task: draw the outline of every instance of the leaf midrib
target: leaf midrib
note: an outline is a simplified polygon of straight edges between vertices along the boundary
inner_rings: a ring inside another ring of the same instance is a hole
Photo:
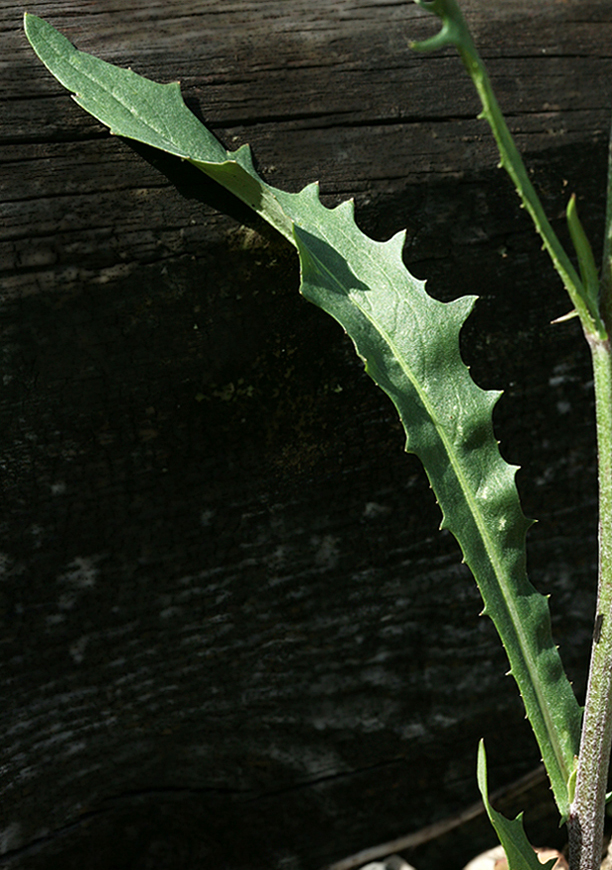
[[[391,350],[393,357],[399,364],[402,371],[416,392],[434,426],[474,520],[496,578],[513,627],[520,639],[520,646],[538,702],[538,706],[550,737],[561,772],[567,781],[563,759],[563,754],[556,739],[556,730],[549,714],[545,696],[542,690],[537,662],[531,653],[532,639],[523,629],[523,620],[514,605],[513,596],[507,594],[507,582],[505,572],[501,566],[502,558],[498,547],[487,531],[487,524],[482,514],[473,488],[469,485],[465,474],[436,411],[394,342],[384,329],[371,316],[355,297],[351,296],[351,301]],[[320,259],[313,255],[319,265],[338,287],[346,294],[346,289]],[[318,226],[318,231],[328,244],[335,248],[335,245]],[[394,287],[384,265],[382,271],[390,287]],[[380,269],[380,263],[375,263],[369,250],[367,255],[373,265]],[[353,240],[345,234],[346,240],[353,246]]]

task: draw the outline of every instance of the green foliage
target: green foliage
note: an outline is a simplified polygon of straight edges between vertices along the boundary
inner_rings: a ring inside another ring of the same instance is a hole
[[[592,278],[596,270],[590,248],[581,230],[575,210],[568,217],[570,228],[580,263],[581,277],[576,271],[548,220],[500,109],[487,73],[456,0],[415,0],[419,5],[437,15],[442,20],[442,28],[436,35],[427,40],[411,45],[415,50],[428,51],[447,46],[456,48],[475,87],[482,105],[482,111],[479,117],[487,121],[495,138],[500,157],[499,165],[508,172],[521,199],[523,207],[528,211],[548,253],[570,297],[586,333],[604,340],[607,334],[599,309],[599,294],[598,281],[594,284]]]
[[[488,798],[487,772],[484,742],[480,740],[478,752],[477,779],[485,809],[503,847],[508,861],[509,870],[551,870],[555,863],[555,858],[545,864],[541,864],[534,850],[527,839],[524,829],[521,814],[515,820],[509,820],[493,809]]]
[[[530,524],[522,514],[515,484],[515,469],[502,459],[492,430],[492,410],[500,394],[481,390],[471,379],[459,353],[459,332],[475,301],[472,296],[444,304],[429,297],[422,283],[409,274],[402,261],[403,232],[383,244],[366,237],[354,223],[352,201],[329,210],[321,204],[316,184],[294,195],[269,186],[255,171],[248,145],[229,153],[186,107],[177,83],[160,85],[80,52],[48,24],[33,15],[25,15],[25,30],[34,50],[59,81],[76,94],[76,102],[116,133],[151,145],[187,160],[234,193],[295,245],[301,262],[301,293],[330,314],[348,331],[369,374],[396,405],[406,433],[406,449],[420,457],[442,510],[442,526],[454,534],[482,592],[484,611],[493,621],[505,647],[549,774],[559,810],[565,817],[570,806],[568,788],[578,748],[581,715],[551,635],[547,601],[529,583],[525,568],[525,535]],[[450,42],[457,45],[486,99],[485,114],[491,121],[502,148],[502,163],[516,174],[514,156],[498,119],[472,43],[454,0],[420,3],[443,17],[442,33],[418,47],[426,49]],[[591,298],[555,238],[519,171],[517,176],[526,202],[585,322],[598,329]]]

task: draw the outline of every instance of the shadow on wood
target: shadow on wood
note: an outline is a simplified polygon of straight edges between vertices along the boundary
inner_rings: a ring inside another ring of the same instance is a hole
[[[16,6],[0,3],[8,47],[0,138],[4,166],[2,239],[3,303],[1,645],[0,866],[15,868],[187,868],[219,862],[229,870],[314,870],[345,855],[436,821],[476,801],[475,758],[478,737],[486,736],[493,788],[537,766],[538,755],[503,655],[452,538],[436,532],[440,515],[417,461],[403,453],[402,430],[384,396],[371,384],[338,326],[299,297],[297,266],[291,248],[189,168],[112,138],[71,102],[27,50]],[[412,5],[345,0],[143,5],[101,1],[52,11],[36,1],[28,10],[46,16],[80,47],[162,81],[180,78],[189,104],[200,109],[229,147],[250,140],[266,178],[292,190],[318,176],[329,204],[354,194],[360,226],[380,239],[407,225],[406,263],[442,299],[473,291],[482,297],[463,334],[464,353],[480,386],[507,389],[495,413],[504,457],[525,467],[518,477],[526,513],[541,518],[528,540],[532,580],[552,598],[554,633],[579,695],[582,691],[594,601],[596,517],[591,395],[587,352],[575,323],[549,326],[568,306],[509,184],[494,167],[493,150],[456,57],[411,55],[406,41],[431,31],[432,22]],[[607,2],[502,3],[464,3],[549,214],[557,225],[570,192],[577,191],[586,227],[596,238],[603,216],[612,19]],[[420,870],[458,867],[494,839],[483,820],[410,857]],[[529,829],[540,842],[550,817],[534,806]]]

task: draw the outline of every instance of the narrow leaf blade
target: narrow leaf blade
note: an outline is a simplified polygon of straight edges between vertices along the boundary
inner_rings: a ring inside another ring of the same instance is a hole
[[[504,645],[544,759],[562,816],[569,810],[568,785],[579,741],[580,711],[552,640],[547,600],[530,584],[526,574],[525,535],[530,523],[523,517],[514,480],[516,469],[501,458],[492,427],[492,409],[500,394],[482,391],[471,379],[459,353],[459,332],[475,301],[469,296],[445,304],[432,299],[404,267],[401,256],[402,235],[380,244],[362,235],[352,220],[352,212],[347,203],[335,209],[327,220],[321,213],[316,234],[297,223],[294,228],[302,265],[302,294],[336,318],[351,336],[369,374],[395,403],[407,435],[406,449],[419,455],[443,512],[442,526],[455,534],[484,598],[485,612],[493,620]]]
[[[552,859],[545,864],[541,863],[526,836],[521,815],[513,820],[507,819],[492,807],[488,798],[487,770],[484,743],[481,739],[479,744],[477,770],[477,779],[485,809],[503,847],[508,861],[509,870],[550,870],[555,864],[555,859]]]

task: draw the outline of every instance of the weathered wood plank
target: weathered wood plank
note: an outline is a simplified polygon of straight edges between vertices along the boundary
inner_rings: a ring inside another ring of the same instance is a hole
[[[509,781],[538,760],[512,684],[503,678],[504,659],[451,539],[435,534],[440,517],[417,463],[402,453],[402,433],[385,401],[368,382],[338,328],[299,298],[293,252],[195,172],[111,137],[75,105],[35,60],[21,33],[21,7],[0,1],[3,53],[0,129],[3,389],[0,398],[4,505],[1,532],[0,667],[0,863],[15,868],[81,867],[189,867],[222,860],[227,868],[311,868],[432,821],[473,801],[476,738],[487,735],[494,783]],[[506,457],[527,466],[520,479],[527,512],[542,519],[529,541],[535,583],[553,595],[555,633],[580,692],[593,597],[595,518],[590,395],[586,354],[574,325],[548,326],[568,306],[508,185],[494,167],[493,149],[454,55],[414,56],[407,41],[433,31],[433,22],[412,4],[360,0],[114,3],[30,3],[28,10],[47,17],[79,46],[158,80],[181,79],[187,100],[230,146],[250,141],[268,179],[292,190],[318,177],[329,202],[354,195],[360,225],[380,238],[408,225],[407,262],[444,298],[475,290],[483,297],[465,332],[465,353],[484,387],[510,386],[496,414]],[[598,232],[612,76],[612,17],[608,2],[473,0],[464,4],[515,132],[555,222],[572,190],[580,192],[584,221]],[[471,848],[459,833],[451,844],[460,861]],[[426,853],[427,867],[448,866],[439,854]]]

